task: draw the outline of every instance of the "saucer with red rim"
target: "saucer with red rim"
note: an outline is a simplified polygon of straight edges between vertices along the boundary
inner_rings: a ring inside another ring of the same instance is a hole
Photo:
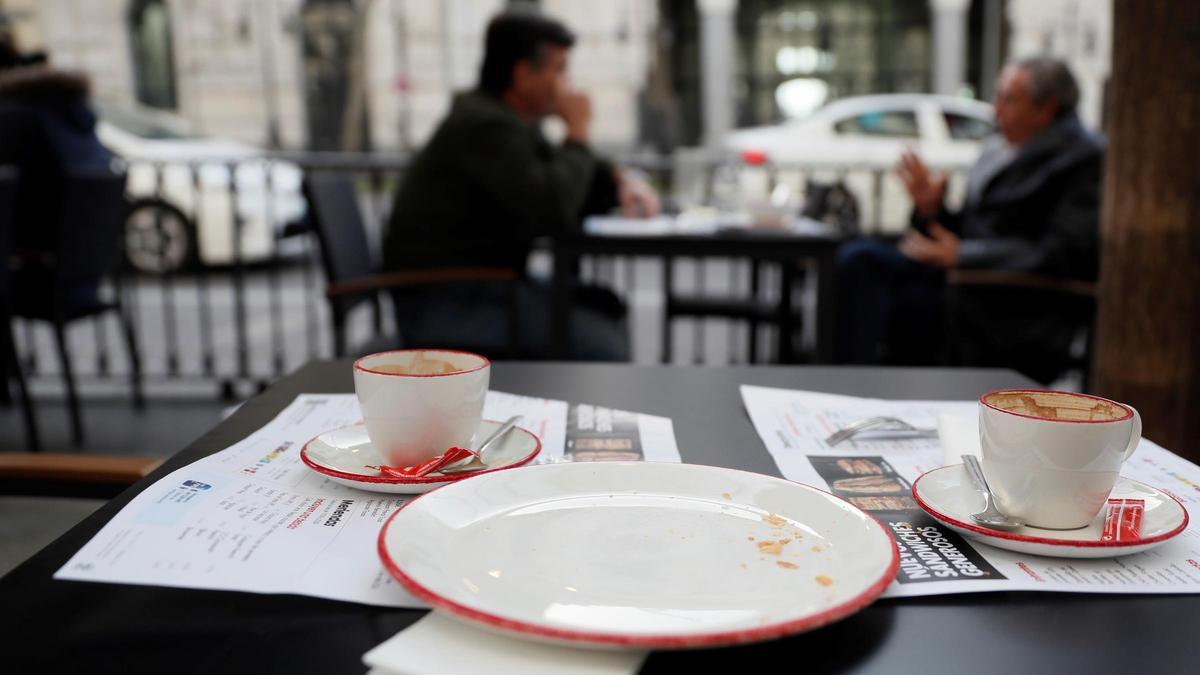
[[[912,490],[915,501],[933,518],[963,536],[995,547],[1033,555],[1072,558],[1108,558],[1142,552],[1161,544],[1182,533],[1189,521],[1187,510],[1179,501],[1166,492],[1129,478],[1119,477],[1109,498],[1142,500],[1144,504],[1140,530],[1135,538],[1119,540],[1103,538],[1107,509],[1101,511],[1088,526],[1073,530],[1055,530],[1026,526],[1007,532],[982,527],[972,522],[971,515],[984,509],[984,498],[973,485],[963,464],[956,464],[932,470],[919,477],[913,484]]]
[[[364,425],[357,424],[322,433],[308,442],[301,451],[300,458],[309,468],[340,484],[359,489],[390,494],[420,494],[448,484],[474,476],[518,467],[530,463],[541,451],[541,440],[531,432],[518,426],[488,449],[484,462],[487,468],[471,472],[448,474],[434,472],[421,477],[403,478],[388,476],[368,466],[378,466],[387,462],[371,442]],[[477,438],[486,438],[504,423],[484,419],[477,433]]]

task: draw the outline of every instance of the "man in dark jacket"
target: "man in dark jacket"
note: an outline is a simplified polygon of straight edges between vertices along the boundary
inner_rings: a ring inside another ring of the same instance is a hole
[[[37,304],[30,294],[49,293],[52,272],[42,265],[43,258],[57,252],[58,237],[71,235],[58,230],[66,177],[70,171],[108,168],[113,156],[100,142],[95,132],[96,118],[88,104],[89,82],[83,75],[54,69],[47,66],[42,58],[22,56],[9,44],[0,44],[0,164],[15,167],[18,175],[18,188],[13,216],[12,246],[22,262],[14,270],[15,284],[29,302]],[[80,305],[94,302],[99,280],[78,280],[77,287],[65,289]]]
[[[591,117],[590,99],[568,87],[565,76],[568,50],[575,39],[563,25],[532,12],[512,12],[499,15],[489,24],[479,89],[457,95],[447,116],[407,170],[397,194],[385,246],[385,269],[396,270],[438,266],[511,266],[521,278],[517,292],[521,356],[543,356],[548,342],[549,289],[524,279],[526,260],[534,237],[564,233],[577,226],[584,214],[621,205],[624,211],[653,215],[657,212],[657,197],[646,185],[594,156],[588,146]],[[502,285],[481,283],[395,294],[397,320],[408,343],[428,346],[490,342],[503,349],[508,333],[507,291]],[[616,298],[591,289],[575,301],[570,315],[573,358],[623,360],[629,357],[621,316],[623,308]],[[561,118],[566,128],[565,142],[555,146],[543,136],[539,123],[552,114]]]
[[[959,269],[1003,270],[1090,281],[1096,279],[1098,264],[1098,212],[1103,153],[1102,140],[1083,129],[1075,113],[1079,89],[1064,63],[1042,56],[1023,59],[1003,69],[994,103],[999,137],[990,139],[969,173],[966,198],[961,212],[950,212],[943,203],[946,176],[932,174],[914,153],[905,153],[898,171],[914,203],[913,229],[897,246],[870,240],[852,242],[839,252],[839,345],[842,361],[856,363],[929,361],[937,358],[943,333],[942,306],[946,270]],[[1025,351],[1064,350],[1070,327],[1063,317],[1054,316],[1053,308],[1024,306],[1014,313],[1012,298],[982,298],[961,319],[973,320],[962,340],[985,339],[997,345],[1019,342]]]
[[[14,236],[17,249],[45,250],[53,245],[54,225],[60,203],[64,173],[71,168],[106,167],[113,157],[97,138],[95,131],[96,119],[87,102],[89,82],[81,75],[49,68],[36,57],[22,56],[10,44],[0,44],[0,164],[14,166],[19,172],[19,188],[16,207]]]

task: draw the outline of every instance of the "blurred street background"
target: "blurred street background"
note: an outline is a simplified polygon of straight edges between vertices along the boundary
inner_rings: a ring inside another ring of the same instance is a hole
[[[137,335],[150,411],[164,405],[180,423],[139,425],[162,418],[127,405],[129,364],[117,321],[104,316],[71,324],[67,336],[91,433],[85,447],[147,455],[173,451],[214,422],[222,411],[308,360],[335,354],[319,253],[308,229],[301,177],[315,167],[354,172],[363,218],[376,253],[399,173],[447,111],[453,92],[475,86],[487,20],[510,3],[489,0],[0,0],[0,30],[24,53],[43,53],[55,68],[83,71],[90,80],[100,139],[128,165],[127,195],[133,205],[122,241],[123,295]],[[777,202],[852,234],[900,235],[912,206],[892,171],[903,148],[914,148],[952,176],[950,200],[961,199],[965,172],[994,128],[990,103],[1000,68],[1010,57],[1045,51],[1065,59],[1079,80],[1083,124],[1101,130],[1111,58],[1111,3],[1107,0],[547,0],[531,3],[578,34],[569,69],[572,84],[592,95],[595,149],[645,173],[677,213],[707,206],[739,211]],[[745,363],[748,340],[758,340],[766,361],[777,361],[771,326],[751,335],[743,325],[718,318],[660,320],[668,283],[674,292],[738,293],[751,288],[750,269],[736,260],[679,260],[665,282],[661,260],[650,259],[584,260],[582,275],[606,282],[628,301],[635,363]],[[52,446],[64,446],[61,370],[49,325],[17,319],[15,335]],[[0,450],[21,449],[20,416],[12,408],[0,412]],[[378,330],[370,312],[358,311],[349,322],[352,343]],[[794,302],[800,315],[813,313],[814,290],[802,282]],[[538,252],[530,263],[533,277],[549,275],[549,254]],[[814,338],[810,320],[796,337],[800,362]]]

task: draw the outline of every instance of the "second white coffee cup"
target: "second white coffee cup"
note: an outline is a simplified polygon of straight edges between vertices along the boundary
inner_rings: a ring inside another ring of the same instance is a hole
[[[1094,396],[1069,392],[1030,390],[1004,390],[991,392],[980,397],[980,434],[983,470],[1002,512],[1020,519],[1032,526],[1051,529],[1073,529],[1087,526],[1102,509],[1116,482],[1122,463],[1135,451],[1141,435],[1141,416],[1130,406]]]
[[[468,447],[479,428],[490,377],[490,363],[487,358],[473,353],[449,350],[419,349],[383,352],[359,358],[353,365],[354,384],[369,439],[392,466],[410,466],[442,453],[452,446]]]

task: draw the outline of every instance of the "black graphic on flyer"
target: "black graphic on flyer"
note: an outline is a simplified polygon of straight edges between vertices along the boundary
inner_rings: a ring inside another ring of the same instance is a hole
[[[569,412],[566,434],[565,457],[571,461],[644,460],[644,454],[641,444],[637,413],[584,404],[572,406]]]
[[[959,535],[928,516],[911,497],[911,485],[881,457],[844,457],[810,456],[809,461],[834,494],[870,513],[882,523],[895,540],[900,557],[900,568],[896,577],[899,584],[973,579],[1000,580],[1005,578]]]

